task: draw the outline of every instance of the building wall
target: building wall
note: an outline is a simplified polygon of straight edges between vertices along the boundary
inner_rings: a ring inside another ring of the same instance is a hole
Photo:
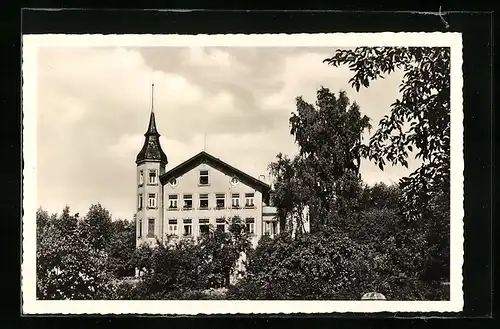
[[[136,195],[136,207],[137,211],[136,216],[136,245],[138,246],[145,242],[152,243],[156,243],[156,236],[161,236],[163,220],[162,212],[163,206],[163,190],[159,178],[159,176],[165,172],[165,166],[160,164],[159,162],[144,162],[137,166],[136,177],[137,192]],[[155,237],[148,237],[148,222],[149,218],[155,218]],[[148,208],[148,195],[154,192],[157,196],[156,200],[157,204],[157,208]],[[149,184],[149,170],[157,170],[157,184]],[[143,195],[143,205],[142,209],[139,209],[139,195]],[[144,175],[143,184],[140,184],[140,171],[143,171]],[[139,226],[142,220],[142,234]]]
[[[239,216],[243,221],[247,218],[254,218],[254,235],[252,242],[255,246],[263,231],[262,218],[262,209],[263,205],[261,192],[250,186],[245,184],[241,181],[234,185],[230,182],[233,176],[226,174],[207,164],[199,164],[195,168],[176,178],[176,185],[168,183],[163,186],[163,203],[165,206],[163,210],[163,234],[165,237],[168,233],[169,219],[177,219],[177,237],[182,239],[183,233],[183,219],[188,218],[192,219],[192,237],[196,238],[200,235],[199,226],[199,218],[208,218],[211,226],[215,227],[217,218]],[[193,206],[193,210],[183,210],[182,207],[184,203],[183,198],[184,194],[192,194]],[[199,178],[201,170],[208,170],[209,174],[209,184],[205,186],[199,185]],[[254,207],[249,209],[245,209],[245,193],[254,193]],[[216,194],[221,194],[225,194],[225,205],[224,209],[216,209]],[[199,206],[200,194],[208,194],[208,210],[202,210]],[[232,209],[232,194],[240,193],[240,209]],[[178,209],[169,209],[169,195],[177,195]]]

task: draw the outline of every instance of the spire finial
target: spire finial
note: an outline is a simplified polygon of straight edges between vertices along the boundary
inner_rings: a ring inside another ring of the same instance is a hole
[[[151,85],[151,111],[153,114],[154,110],[154,81]]]
[[[206,151],[206,145],[207,135],[205,131],[204,138],[204,146],[203,150]]]

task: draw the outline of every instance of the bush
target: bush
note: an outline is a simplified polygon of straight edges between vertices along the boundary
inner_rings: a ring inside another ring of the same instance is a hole
[[[265,237],[260,241],[255,251],[249,255],[248,277],[229,289],[228,297],[232,299],[336,299],[344,300],[351,299],[359,299],[362,293],[367,269],[365,258],[370,256],[367,249],[359,245],[344,235],[331,231],[327,232],[323,231],[313,234],[307,233],[292,239],[290,235],[282,234],[271,240]]]

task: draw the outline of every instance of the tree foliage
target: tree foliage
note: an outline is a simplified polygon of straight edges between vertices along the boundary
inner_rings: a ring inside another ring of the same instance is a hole
[[[103,251],[94,249],[89,241],[85,239],[78,229],[67,231],[68,227],[73,225],[75,218],[69,214],[69,209],[67,206],[60,217],[48,217],[46,212],[40,209],[37,213],[37,223],[41,222],[45,224],[37,227],[37,297],[41,299],[95,299],[106,295],[106,286],[109,278],[109,274],[106,268],[107,256]]]
[[[422,165],[408,177],[402,179],[401,184],[405,196],[404,208],[411,217],[420,217],[428,210],[429,197],[439,191],[449,192],[450,180],[450,49],[437,47],[363,47],[352,50],[338,50],[334,56],[324,61],[334,66],[347,65],[355,73],[349,81],[358,91],[361,85],[368,88],[371,82],[397,70],[405,71],[400,87],[401,98],[396,99],[391,106],[390,115],[386,115],[379,123],[378,129],[370,139],[369,144],[363,148],[363,155],[374,161],[382,170],[387,163],[400,164],[407,167],[409,153],[415,152],[415,157],[422,160]]]
[[[307,233],[298,236],[293,240],[289,234],[282,234],[273,239],[263,237],[256,249],[249,257],[248,273],[246,278],[230,289],[230,298],[239,299],[287,299],[340,300],[359,299],[363,291],[363,283],[366,271],[366,248],[356,243],[344,235],[331,231],[324,230],[313,234]]]
[[[370,128],[369,118],[361,115],[359,107],[355,102],[351,104],[345,92],[341,91],[337,97],[327,88],[322,87],[317,92],[317,100],[315,105],[310,104],[298,97],[296,103],[297,111],[290,116],[291,132],[299,148],[299,154],[292,160],[279,154],[276,162],[270,164],[269,169],[276,180],[275,187],[276,191],[273,197],[274,204],[279,208],[282,216],[288,213],[301,213],[301,209],[306,204],[310,206],[311,212],[311,225],[313,230],[351,212],[356,210],[359,205],[357,201],[361,193],[359,170],[362,152],[362,137],[365,130]]]
[[[143,271],[141,278],[143,294],[153,299],[184,299],[188,296],[197,299],[207,298],[207,296],[202,296],[201,291],[228,287],[231,282],[231,276],[236,274],[237,266],[241,259],[241,255],[251,249],[250,236],[246,231],[244,224],[238,216],[226,220],[228,224],[228,231],[221,231],[211,228],[208,234],[201,235],[197,241],[187,238],[168,240],[164,243],[159,241],[153,246],[146,244],[141,245],[137,250],[134,257],[135,266]]]
[[[108,211],[99,205],[92,205],[84,218],[80,218],[78,214],[71,215],[69,207],[65,207],[60,215],[50,215],[41,208],[37,212],[37,297],[41,299],[103,299],[109,296],[109,283],[113,278],[128,275],[133,275],[133,267],[130,262],[135,248],[135,223],[121,220],[112,222]]]
[[[408,224],[405,233],[422,243],[416,244],[423,249],[421,256],[425,264],[425,270],[421,268],[419,273],[429,281],[436,282],[449,279],[450,168],[450,49],[439,47],[388,47],[376,48],[363,47],[352,50],[338,50],[334,56],[324,61],[334,66],[347,65],[355,73],[349,81],[358,91],[361,86],[368,87],[373,81],[397,70],[402,70],[404,75],[400,85],[400,97],[391,105],[390,114],[385,116],[379,123],[378,129],[363,148],[363,155],[378,164],[382,170],[387,163],[408,166],[407,157],[413,152],[416,158],[423,160],[421,166],[408,176],[401,179],[402,198],[401,207],[408,219],[420,221],[415,224]]]

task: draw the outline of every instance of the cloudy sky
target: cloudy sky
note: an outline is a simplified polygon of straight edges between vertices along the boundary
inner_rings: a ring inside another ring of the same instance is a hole
[[[151,108],[151,82],[155,84],[154,107],[162,145],[169,159],[168,170],[202,150],[206,133],[206,151],[255,177],[267,173],[267,166],[278,152],[294,154],[296,150],[289,128],[288,119],[295,106],[295,97],[302,96],[309,102],[314,103],[316,90],[322,85],[335,91],[346,90],[350,99],[358,103],[363,113],[372,118],[372,125],[376,126],[381,117],[389,112],[389,106],[398,96],[398,86],[403,75],[397,72],[383,80],[377,81],[369,88],[357,92],[347,83],[352,74],[347,68],[334,68],[321,62],[335,51],[331,48],[194,48],[151,47],[147,48],[73,48],[40,48],[38,55],[38,81],[37,196],[38,204],[50,212],[60,212],[66,203],[75,212],[86,213],[91,204],[99,202],[111,212],[114,218],[132,218],[136,201],[136,171],[135,158],[142,146]],[[394,167],[381,171],[371,163],[366,162],[362,164],[362,177],[367,183],[396,181],[415,167],[417,163],[410,163],[410,168]]]

